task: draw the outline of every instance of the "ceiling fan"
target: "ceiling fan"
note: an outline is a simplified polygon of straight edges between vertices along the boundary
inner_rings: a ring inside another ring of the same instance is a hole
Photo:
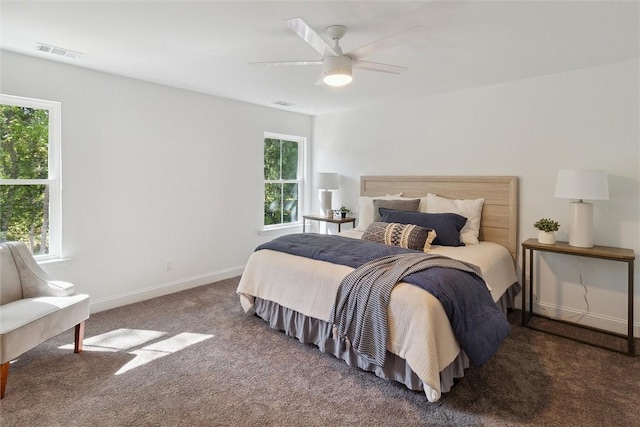
[[[343,86],[352,82],[352,68],[395,74],[400,74],[409,68],[394,65],[365,61],[360,59],[370,54],[389,47],[400,42],[410,35],[411,31],[421,27],[418,26],[408,29],[344,53],[339,45],[340,39],[345,35],[347,28],[341,25],[333,25],[326,28],[326,32],[335,44],[332,46],[302,18],[290,18],[285,21],[289,27],[293,31],[320,54],[322,58],[318,60],[311,60],[264,62],[253,62],[249,65],[274,66],[297,66],[322,65],[321,77],[318,83],[323,82],[328,85],[335,86]]]

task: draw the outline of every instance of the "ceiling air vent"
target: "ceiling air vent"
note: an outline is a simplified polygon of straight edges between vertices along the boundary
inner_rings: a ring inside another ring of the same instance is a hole
[[[273,104],[282,106],[286,107],[290,107],[295,105],[295,104],[284,101],[274,101]]]
[[[70,58],[76,58],[80,57],[83,53],[49,45],[42,43],[37,43],[36,49],[39,51],[53,54]]]

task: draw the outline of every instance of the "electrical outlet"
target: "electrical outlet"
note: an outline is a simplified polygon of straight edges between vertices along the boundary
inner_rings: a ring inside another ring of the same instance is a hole
[[[165,271],[169,271],[173,270],[174,262],[172,259],[167,259],[165,263]]]

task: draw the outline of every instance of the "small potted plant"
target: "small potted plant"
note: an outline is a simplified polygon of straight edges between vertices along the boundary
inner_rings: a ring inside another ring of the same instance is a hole
[[[555,244],[556,238],[555,232],[559,229],[560,225],[558,222],[553,220],[549,218],[543,218],[534,223],[534,227],[539,230],[538,239],[539,243],[548,244]]]
[[[345,218],[347,214],[351,212],[348,208],[343,205],[340,208],[334,211],[336,215],[340,214],[341,218]]]

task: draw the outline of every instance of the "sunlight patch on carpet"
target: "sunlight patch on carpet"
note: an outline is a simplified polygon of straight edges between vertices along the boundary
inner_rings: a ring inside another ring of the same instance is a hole
[[[135,355],[135,357],[119,369],[114,375],[119,375],[135,368],[176,352],[213,337],[213,335],[183,332],[159,341],[146,345],[145,344],[158,339],[167,335],[167,332],[148,330],[129,329],[123,328],[104,333],[84,340],[83,351],[116,352],[125,351],[129,354]],[[74,344],[68,344],[58,348],[65,349],[74,349]],[[141,348],[133,348],[145,345]]]
[[[148,330],[144,330],[121,328],[99,335],[87,338],[83,340],[83,351],[90,351],[113,352],[121,351],[140,346],[148,342],[159,338],[167,334],[166,332]],[[68,344],[59,348],[66,349],[74,349],[74,344]]]

